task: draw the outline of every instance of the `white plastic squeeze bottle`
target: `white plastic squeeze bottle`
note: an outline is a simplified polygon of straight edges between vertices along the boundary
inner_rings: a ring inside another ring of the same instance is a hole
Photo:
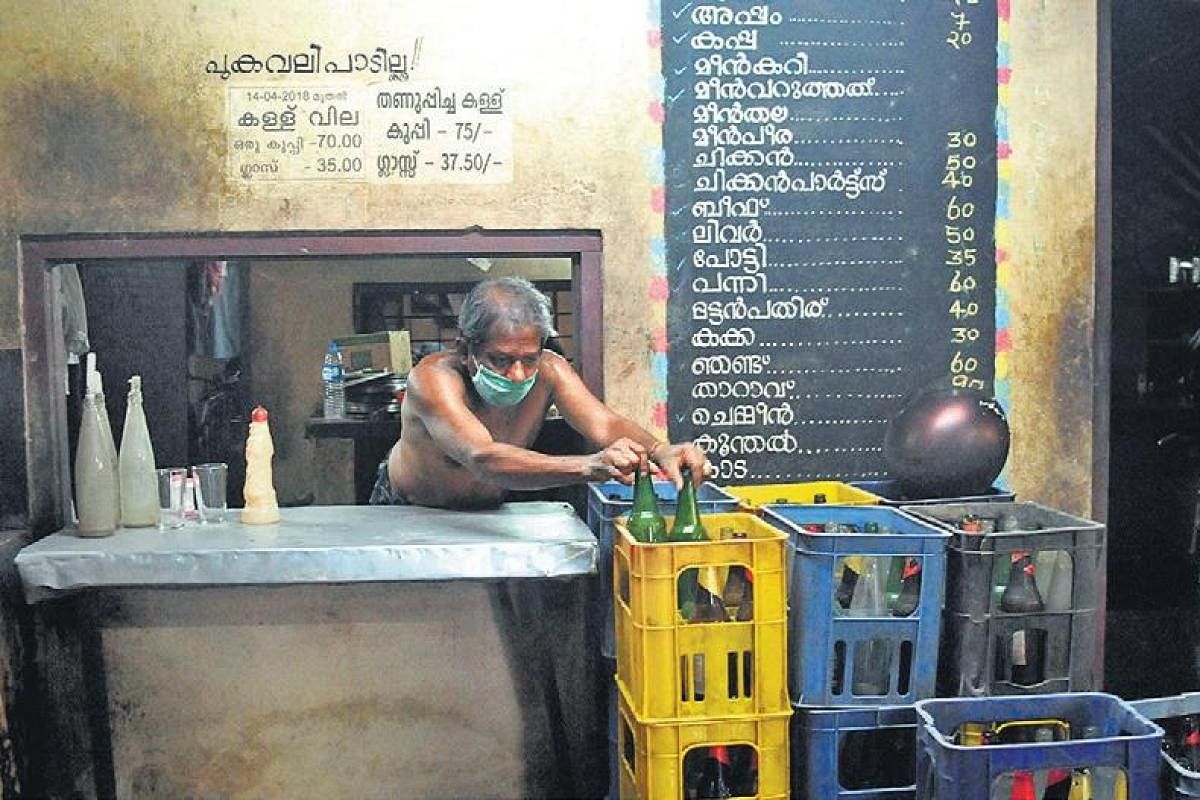
[[[256,406],[252,413],[245,451],[246,459],[246,475],[243,493],[245,502],[240,521],[247,524],[271,524],[279,521],[280,515],[272,478],[273,443],[269,427],[267,410],[261,406]]]

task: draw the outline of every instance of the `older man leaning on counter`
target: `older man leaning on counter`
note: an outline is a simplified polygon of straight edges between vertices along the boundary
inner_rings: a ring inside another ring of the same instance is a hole
[[[613,479],[629,483],[642,455],[648,455],[677,486],[682,486],[681,469],[686,466],[701,479],[712,470],[702,450],[691,443],[666,444],[595,397],[563,357],[544,348],[554,333],[549,300],[525,278],[507,277],[477,283],[465,298],[460,311],[458,351],[427,355],[410,373],[402,409],[400,438],[380,466],[371,504],[405,504],[464,509],[500,504],[508,490],[532,490]],[[589,455],[553,456],[529,450],[552,403],[567,422],[599,450]]]

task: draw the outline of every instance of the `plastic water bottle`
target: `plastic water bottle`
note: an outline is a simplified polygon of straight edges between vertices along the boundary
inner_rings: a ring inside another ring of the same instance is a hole
[[[345,419],[345,388],[342,358],[340,351],[336,343],[331,341],[323,362],[322,375],[324,386],[324,401],[323,414],[326,419]]]

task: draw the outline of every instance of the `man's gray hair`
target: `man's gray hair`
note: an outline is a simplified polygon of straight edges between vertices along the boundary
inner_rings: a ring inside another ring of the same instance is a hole
[[[478,345],[488,340],[489,336],[499,333],[511,333],[521,328],[534,327],[542,342],[557,334],[553,326],[553,317],[549,298],[524,278],[511,276],[482,281],[474,286],[466,296],[461,307],[458,320],[460,335],[469,344]]]

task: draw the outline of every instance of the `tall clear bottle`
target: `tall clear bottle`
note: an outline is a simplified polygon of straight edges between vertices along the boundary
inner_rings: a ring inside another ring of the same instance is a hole
[[[95,391],[87,391],[84,400],[75,460],[75,502],[78,521],[77,534],[86,537],[101,537],[110,535],[114,532],[118,519],[118,505],[116,501],[116,463],[110,456],[104,440],[101,419],[102,413],[98,407]]]
[[[667,540],[667,531],[665,521],[658,507],[658,500],[653,487],[653,483],[647,458],[643,456],[638,466],[634,485],[633,504],[626,522],[630,534],[635,540],[645,543],[660,543]]]
[[[140,376],[135,375],[130,378],[126,412],[118,461],[120,493],[121,523],[127,527],[148,527],[156,524],[159,510],[154,454],[143,407]]]
[[[87,383],[88,391],[93,393],[101,424],[102,442],[115,469],[118,462],[118,455],[112,430],[105,397],[102,376],[96,367],[96,354],[91,352],[87,354]],[[117,512],[119,525],[119,518],[121,505],[119,478],[113,481],[113,505]]]
[[[890,661],[890,642],[881,638],[871,638],[854,642],[852,680],[852,694],[859,696],[886,695],[889,683]],[[886,579],[884,573],[886,562],[880,556],[863,556],[862,561],[862,572],[856,583],[850,607],[850,616],[883,617],[887,616]]]

